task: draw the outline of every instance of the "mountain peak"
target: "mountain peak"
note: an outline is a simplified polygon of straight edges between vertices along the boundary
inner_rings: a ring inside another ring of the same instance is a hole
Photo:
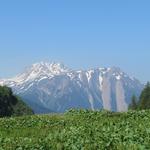
[[[27,68],[24,72],[11,79],[10,80],[20,85],[21,84],[29,81],[33,81],[39,78],[46,77],[48,77],[49,78],[69,71],[70,70],[61,63],[51,62],[53,63],[47,62],[38,62],[40,63],[35,63]]]
[[[35,69],[39,67],[46,68],[51,68],[62,69],[66,69],[67,68],[63,63],[55,62],[44,62],[42,61],[38,63],[35,63],[30,67]]]
[[[134,93],[138,96],[143,86],[140,82],[131,78],[119,68],[115,67],[107,68],[98,68],[87,70],[77,70],[79,71],[69,69],[61,63],[53,62],[52,63],[48,62],[39,62],[41,63],[36,63],[31,66],[22,73],[14,78],[6,80],[0,80],[0,85],[6,85],[12,88],[14,92],[25,99],[33,108],[33,109],[39,113],[41,109],[45,108],[46,109],[54,110],[57,112],[63,112],[71,108],[89,108],[94,110],[102,108],[115,111],[123,111],[127,110],[127,107],[130,102],[131,97]]]
[[[63,63],[53,62],[52,63],[48,62],[42,62],[44,61],[37,63],[34,64],[30,67],[28,69],[29,72],[34,71],[35,73],[39,73],[52,74],[59,74],[65,72],[67,72],[69,70]]]

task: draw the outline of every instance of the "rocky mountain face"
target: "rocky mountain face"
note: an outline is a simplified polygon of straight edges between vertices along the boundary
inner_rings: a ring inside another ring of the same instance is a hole
[[[27,104],[31,106],[33,110],[37,113],[47,113],[52,111],[55,112],[63,112],[71,108],[86,108],[90,109],[95,110],[103,108],[108,110],[117,111],[126,111],[131,101],[131,96],[134,94],[138,96],[143,88],[143,85],[136,79],[129,76],[118,68],[114,67],[110,68],[99,68],[87,70],[72,70],[59,63],[46,63],[42,62],[34,64],[30,67],[23,73],[11,79],[6,79],[0,80],[0,85],[6,85],[12,88],[15,93],[23,98]]]

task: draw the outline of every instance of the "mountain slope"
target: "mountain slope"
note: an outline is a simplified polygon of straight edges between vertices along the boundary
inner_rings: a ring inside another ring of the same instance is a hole
[[[108,110],[119,111],[126,111],[131,100],[131,96],[134,94],[138,96],[143,88],[143,85],[137,80],[129,76],[118,68],[114,67],[110,68],[101,68],[86,70],[77,70],[79,71],[72,70],[59,63],[44,63],[43,62],[34,64],[23,73],[15,77],[16,78],[0,80],[0,85],[6,85],[12,88],[14,92],[25,99],[25,102],[31,106],[36,113],[46,113],[52,111],[59,112],[63,112],[71,108],[89,108],[93,110],[103,108]]]

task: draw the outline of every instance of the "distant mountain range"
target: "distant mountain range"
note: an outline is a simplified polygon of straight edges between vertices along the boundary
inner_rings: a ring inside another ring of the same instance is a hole
[[[103,108],[108,110],[117,111],[126,111],[131,101],[131,96],[134,94],[138,96],[143,88],[143,84],[142,84],[136,79],[131,77],[125,73],[119,68],[115,67],[109,68],[100,68],[85,70],[73,70],[68,68],[60,63],[48,63],[43,62],[34,64],[23,72],[22,74],[18,75],[14,78],[10,79],[0,79],[0,85],[6,85],[12,88],[15,93],[23,98],[26,103],[31,106],[35,113],[61,112],[63,112],[71,108],[86,108],[94,110]]]

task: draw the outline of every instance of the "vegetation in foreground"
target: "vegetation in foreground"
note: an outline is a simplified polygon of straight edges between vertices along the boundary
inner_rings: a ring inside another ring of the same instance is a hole
[[[38,115],[18,117],[8,118],[0,118],[0,150],[28,150],[32,149],[37,150],[83,150],[112,149],[117,150],[126,150],[133,149],[131,150],[144,149],[150,149],[150,110],[134,111],[129,111],[125,113],[115,113],[104,111],[95,111],[95,112],[87,110],[72,110],[62,115],[55,114],[47,115]]]
[[[133,95],[132,102],[129,107],[130,110],[128,112],[120,113],[115,113],[107,111],[101,111],[79,110],[71,110],[64,114],[36,115],[31,116],[15,117],[13,116],[29,115],[33,114],[32,110],[19,98],[13,94],[11,89],[7,87],[0,87],[0,117],[8,116],[12,118],[0,118],[0,150],[52,150],[95,150],[99,149],[124,150],[150,149],[150,95],[150,84],[148,83],[140,95],[139,100]]]

